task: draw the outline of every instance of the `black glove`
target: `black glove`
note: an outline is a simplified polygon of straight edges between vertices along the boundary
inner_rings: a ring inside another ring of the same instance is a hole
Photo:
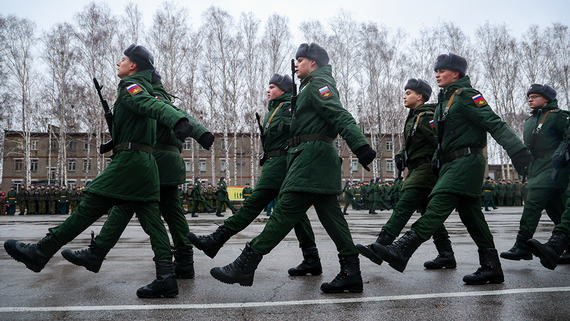
[[[114,149],[114,143],[112,139],[105,143],[100,145],[99,150],[100,154],[104,154]]]
[[[527,149],[526,148],[517,152],[511,156],[512,163],[516,170],[520,175],[525,175],[528,166],[533,159],[534,159],[531,152]]]
[[[358,148],[355,152],[360,164],[368,171],[370,171],[369,167],[366,165],[368,165],[373,161],[376,156],[376,152],[368,145],[366,145]]]
[[[193,129],[193,127],[186,118],[183,118],[176,123],[173,130],[176,137],[178,139],[183,142],[185,141],[185,138],[191,136]]]
[[[553,167],[556,169],[563,169],[567,167],[568,166],[568,162],[565,155],[559,155],[555,157],[554,157],[552,161]]]
[[[431,164],[431,169],[434,175],[438,177],[439,177],[440,168],[439,164],[439,160],[438,159],[434,159]]]
[[[403,156],[399,154],[396,154],[394,159],[396,167],[399,171],[404,171],[405,166]]]
[[[214,135],[209,132],[205,132],[198,140],[198,142],[204,149],[209,150],[209,149],[213,143],[215,138]]]

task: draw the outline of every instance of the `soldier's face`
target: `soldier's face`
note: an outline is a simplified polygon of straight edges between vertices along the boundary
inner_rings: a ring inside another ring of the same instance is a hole
[[[529,107],[532,109],[537,108],[541,108],[547,105],[547,99],[538,94],[530,94],[528,98]]]
[[[446,87],[453,82],[459,79],[459,72],[452,71],[447,69],[439,69],[437,70],[436,71],[436,79],[439,87],[444,88]]]
[[[299,57],[296,62],[295,67],[297,71],[297,76],[299,79],[303,79],[308,76],[311,72],[317,69],[318,69],[318,64],[317,66],[316,61],[303,57]]]
[[[408,88],[405,92],[404,99],[404,106],[411,109],[414,109],[422,103],[422,95],[418,94],[416,91],[409,89]]]
[[[120,60],[117,64],[118,68],[118,72],[117,73],[118,77],[122,79],[136,72],[136,64],[130,60],[127,56],[124,56],[121,61]]]
[[[274,84],[270,84],[268,89],[267,92],[268,97],[268,101],[271,101],[276,98],[284,94],[284,91]]]

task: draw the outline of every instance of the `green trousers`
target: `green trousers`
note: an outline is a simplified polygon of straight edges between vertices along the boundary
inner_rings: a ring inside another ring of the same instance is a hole
[[[426,212],[412,225],[412,229],[422,241],[426,241],[439,229],[455,208],[458,212],[461,220],[466,227],[468,232],[480,250],[483,249],[495,248],[494,242],[487,223],[481,209],[480,199],[456,194],[444,193],[434,194],[428,204]]]
[[[35,201],[28,201],[28,214],[35,214],[37,211],[37,202]]]
[[[221,213],[223,210],[223,205],[225,205],[233,211],[231,212],[235,212],[237,211],[233,205],[231,201],[227,200],[229,201],[218,201],[217,212],[217,213]]]
[[[254,189],[253,193],[245,200],[243,205],[235,214],[224,221],[224,226],[235,234],[249,226],[253,221],[279,194],[279,190],[275,189]],[[294,226],[295,233],[298,240],[300,248],[307,248],[316,247],[315,236],[305,211],[304,214]]]
[[[172,186],[161,186],[159,207],[160,213],[166,222],[173,240],[175,248],[188,247],[192,246],[186,236],[189,232],[188,223],[184,215],[183,210],[177,195],[177,185]],[[97,247],[108,250],[114,247],[134,214],[135,210],[131,204],[124,204],[113,207],[110,211],[108,218],[103,226],[99,235],[94,240]]]
[[[359,253],[352,239],[348,225],[340,208],[336,195],[332,194],[315,194],[300,192],[286,192],[281,194],[280,198],[263,231],[249,243],[251,248],[262,255],[268,254],[271,250],[281,242],[284,238],[306,214],[307,210],[313,205],[315,208],[318,217],[324,228],[335,244],[340,255],[356,255]]]
[[[210,207],[210,206],[206,200],[200,197],[201,198],[194,199],[191,211],[191,213],[195,213],[197,209],[199,204],[201,204],[204,206],[204,210],[208,210]]]
[[[39,201],[38,204],[38,213],[41,214],[46,214],[47,212],[47,207],[46,209],[47,202],[45,201]]]
[[[560,223],[562,214],[565,209],[566,196],[563,190],[551,188],[534,188],[529,190],[521,218],[520,223],[520,231],[532,234],[534,234],[538,225],[543,209],[545,209],[548,215],[555,225],[556,224]]]
[[[397,238],[415,211],[419,209],[422,216],[426,211],[426,209],[429,202],[429,198],[430,190],[415,188],[407,188],[404,192],[399,201],[395,206],[395,208],[390,218],[382,228],[390,238]],[[449,238],[448,232],[442,224],[433,234],[433,239],[436,244],[441,241],[448,242]]]
[[[553,233],[562,233],[566,235],[566,236],[570,238],[570,197],[567,197],[565,205],[565,209],[560,219],[560,223],[556,224],[553,230]],[[529,200],[528,195],[525,201],[525,207]],[[570,193],[570,190],[567,190],[566,193]]]
[[[25,201],[19,201],[18,206],[20,213],[18,214],[22,215],[25,215],[26,207],[27,202]]]
[[[87,193],[74,212],[60,225],[54,228],[50,228],[49,231],[56,243],[61,246],[66,244],[75,238],[87,228],[110,210],[114,206],[127,204],[132,207],[137,214],[142,228],[149,235],[152,248],[155,254],[154,261],[163,259],[172,260],[172,253],[167,233],[159,213],[159,206],[158,202],[132,202],[106,197],[91,193]]]

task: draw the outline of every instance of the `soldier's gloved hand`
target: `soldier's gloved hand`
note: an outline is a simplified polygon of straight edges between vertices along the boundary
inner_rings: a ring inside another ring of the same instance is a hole
[[[360,164],[368,171],[370,171],[369,167],[366,165],[368,165],[373,161],[376,156],[376,152],[368,145],[366,145],[358,148],[355,152]]]
[[[213,143],[215,138],[214,135],[209,132],[205,132],[198,140],[198,143],[204,148],[207,150],[209,150],[209,149]]]
[[[569,163],[567,160],[566,155],[559,155],[555,157],[554,157],[552,161],[554,168],[559,169],[564,169],[568,167]]]
[[[396,154],[394,159],[395,163],[396,166],[399,171],[404,171],[404,163],[403,156],[399,154]]]
[[[434,175],[438,177],[439,177],[440,168],[438,159],[433,159],[431,165],[431,169]]]
[[[175,135],[180,141],[184,142],[186,137],[188,137],[192,134],[193,128],[193,127],[186,118],[183,118],[176,123],[173,130]]]
[[[519,151],[512,155],[511,159],[514,166],[516,170],[520,175],[524,175],[528,166],[533,159],[534,159],[531,152],[527,149],[526,148]]]

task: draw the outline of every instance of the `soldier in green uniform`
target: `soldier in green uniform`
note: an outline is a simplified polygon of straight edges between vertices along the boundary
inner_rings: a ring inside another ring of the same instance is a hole
[[[218,199],[218,206],[216,212],[216,216],[221,217],[225,215],[221,214],[222,210],[222,206],[225,205],[232,211],[232,214],[235,214],[236,210],[229,198],[227,190],[227,181],[226,179],[223,175],[220,179],[217,191]]]
[[[486,163],[483,149],[486,145],[487,131],[491,134],[499,144],[505,148],[518,172],[523,173],[532,159],[530,152],[504,121],[496,115],[480,93],[471,87],[469,76],[465,75],[467,68],[467,61],[462,57],[450,53],[438,56],[434,67],[438,84],[441,88],[434,117],[434,121],[438,139],[438,146],[432,162],[432,170],[438,174],[438,180],[430,195],[431,199],[424,214],[412,225],[412,229],[394,243],[386,246],[376,243],[372,244],[372,249],[378,257],[386,261],[396,270],[403,272],[410,257],[420,245],[431,237],[441,226],[454,209],[457,210],[470,235],[477,245],[481,267],[474,273],[464,277],[463,281],[468,284],[504,283],[504,277],[493,239],[481,209],[479,200]]]
[[[250,197],[253,191],[249,183],[246,183],[244,188],[242,190],[242,195],[245,203],[245,200]]]
[[[208,183],[208,185],[206,189],[206,197],[205,197],[210,206],[214,208],[217,207],[216,202],[216,195],[215,190],[212,184],[213,183]]]
[[[496,187],[497,193],[497,206],[502,206],[504,205],[504,201],[506,189],[506,185],[505,184],[504,179],[500,179]]]
[[[363,204],[362,193],[362,186],[364,186],[360,183],[356,183],[354,187],[354,198],[353,209],[358,210],[360,210],[361,209]]]
[[[118,75],[121,79],[113,109],[112,137],[114,156],[113,161],[85,188],[86,196],[69,218],[57,227],[49,229],[49,234],[37,244],[26,244],[13,240],[7,240],[4,244],[5,249],[13,258],[26,264],[28,268],[36,272],[41,271],[55,252],[73,239],[107,212],[114,206],[128,204],[134,208],[145,232],[149,234],[155,256],[156,274],[157,278],[150,284],[137,290],[137,296],[145,298],[166,297],[173,297],[179,294],[172,259],[172,253],[168,236],[159,212],[160,189],[157,164],[152,154],[152,147],[156,141],[156,120],[174,130],[176,137],[182,141],[191,134],[193,129],[187,118],[175,109],[156,99],[149,99],[152,88],[149,82],[153,68],[150,54],[144,47],[133,45],[125,50],[123,59],[118,63]]]
[[[17,193],[15,190],[14,186],[11,186],[10,190],[7,194],[7,199],[9,208],[8,209],[8,215],[15,215],[16,206],[17,202]]]
[[[368,181],[367,180],[363,182],[361,186],[361,201],[360,203],[362,204],[361,209],[368,210],[369,208],[368,192],[369,186],[370,186]]]
[[[349,205],[352,203],[354,208],[354,196],[351,183],[348,179],[343,190],[344,196],[345,205],[343,211],[343,215],[348,215],[346,211]]]
[[[20,213],[18,214],[21,215],[25,215],[27,207],[27,204],[28,192],[25,186],[25,185],[22,184],[19,191],[18,192],[17,201]]]
[[[28,215],[37,214],[37,205],[38,197],[39,193],[35,186],[35,185],[32,184],[28,192]]]
[[[56,202],[56,194],[54,185],[51,185],[48,191],[47,190],[48,206],[48,213],[51,214],[55,214]]]
[[[185,166],[181,153],[183,145],[176,137],[173,131],[167,126],[157,123],[157,142],[154,146],[153,154],[158,166],[160,182],[160,200],[159,207],[162,216],[167,223],[174,243],[174,265],[176,277],[189,279],[194,277],[193,256],[192,245],[185,236],[189,232],[188,223],[184,215],[182,206],[178,198],[178,185],[185,182]],[[129,205],[120,205],[112,208],[108,219],[103,226],[99,235],[93,239],[89,248],[76,251],[64,250],[61,254],[72,263],[85,267],[92,272],[98,272],[106,255],[115,245],[134,214],[134,208]],[[197,140],[204,149],[208,150],[214,140],[214,136],[201,125],[192,117],[182,110],[176,109],[189,120],[193,128],[191,137]],[[163,88],[160,75],[154,70],[151,80],[153,95],[158,99],[172,106],[169,94]]]
[[[292,117],[288,153],[288,170],[280,192],[280,198],[262,233],[247,244],[241,255],[232,264],[211,270],[212,276],[225,283],[240,283],[240,285],[252,285],[254,273],[263,256],[270,252],[306,214],[310,206],[314,205],[319,219],[337,247],[341,268],[339,273],[332,281],[321,285],[322,292],[361,292],[363,288],[357,249],[353,242],[348,226],[338,203],[337,196],[342,191],[341,178],[341,161],[332,142],[338,134],[346,140],[347,144],[356,155],[360,163],[365,167],[372,162],[376,155],[350,113],[341,104],[327,53],[323,48],[316,44],[301,44],[296,54],[297,62],[295,66],[301,82],[300,91],[296,104],[292,106]]]
[[[79,197],[78,192],[77,186],[74,184],[72,185],[72,189],[73,190],[69,191],[69,212],[73,212],[77,206]]]
[[[67,214],[69,198],[69,192],[66,188],[66,185],[62,185],[62,186],[59,192],[59,204],[60,214]]]
[[[368,204],[367,206],[369,210],[369,214],[378,214],[374,210],[376,206],[375,201],[375,190],[376,188],[375,179],[370,179],[370,180],[367,191],[367,198]]]
[[[483,184],[482,189],[484,192],[484,201],[485,201],[484,205],[485,211],[489,211],[491,210],[487,207],[490,205],[494,208],[492,209],[497,209],[493,201],[493,195],[495,188],[495,187],[492,182],[492,180],[490,176],[488,176]]]
[[[424,80],[411,78],[405,86],[404,106],[410,109],[405,124],[403,135],[405,139],[404,143],[396,155],[394,161],[397,168],[401,173],[408,167],[408,172],[402,188],[403,194],[396,206],[390,218],[382,228],[375,243],[383,245],[390,245],[400,233],[416,210],[419,210],[421,215],[425,213],[431,191],[437,180],[437,176],[431,171],[431,160],[437,145],[437,137],[432,123],[436,104],[426,104],[432,93],[431,86]],[[429,269],[456,268],[456,262],[447,230],[443,225],[433,233],[433,239],[439,255],[433,260],[425,262],[423,266]],[[360,253],[367,257],[377,264],[381,264],[382,260],[374,251],[374,245],[365,246],[357,244]]]
[[[220,249],[231,237],[247,227],[260,214],[263,209],[267,207],[267,216],[271,216],[271,210],[275,204],[275,199],[279,196],[279,191],[287,173],[287,154],[286,150],[288,143],[291,114],[291,93],[293,84],[291,78],[287,75],[274,74],[269,82],[268,97],[268,112],[264,118],[263,125],[262,143],[264,155],[260,163],[263,170],[252,194],[236,214],[226,219],[223,225],[219,226],[213,234],[198,236],[192,233],[188,234],[190,241],[199,249],[205,252],[209,257],[214,258]],[[289,275],[295,276],[314,275],[322,275],[322,267],[315,241],[315,237],[307,215],[304,215],[294,228],[304,259],[298,266],[288,270]]]
[[[522,185],[519,179],[515,179],[514,188],[514,205],[517,206],[522,206]]]
[[[558,178],[555,182],[552,177],[554,166],[551,161],[556,154],[556,150],[561,150],[564,145],[563,140],[564,134],[569,125],[569,113],[558,108],[558,102],[556,98],[556,91],[548,85],[532,84],[527,93],[528,100],[532,116],[525,121],[524,132],[524,139],[525,143],[533,154],[534,160],[530,163],[528,171],[528,184],[529,192],[520,221],[519,229],[515,243],[511,249],[500,254],[502,258],[513,260],[532,260],[532,254],[526,245],[527,240],[531,239],[535,232],[544,208],[554,224],[560,223],[561,216],[564,211],[566,198],[565,191],[568,185],[568,170],[562,169],[558,171]]]
[[[45,185],[41,185],[38,189],[37,194],[38,192],[38,214],[46,214],[47,212],[47,193],[45,187]]]
[[[511,180],[509,179],[507,179],[505,191],[505,206],[513,206],[514,204],[513,200],[514,196],[514,185],[513,185]]]
[[[209,213],[213,212],[214,210],[208,203],[204,198],[202,195],[202,185],[200,176],[196,176],[195,179],[194,186],[192,189],[190,193],[193,203],[191,211],[191,217],[199,217],[197,216],[199,215],[195,214],[198,207],[198,203],[203,205],[205,210]]]
[[[194,202],[192,196],[191,196],[193,188],[194,188],[194,184],[190,183],[189,182],[187,189],[187,190],[184,194],[184,196],[186,200],[187,205],[187,209],[185,213],[189,213],[193,206]]]
[[[178,198],[181,206],[184,207],[184,200],[185,194],[184,190],[183,190],[181,185],[179,185],[178,188]],[[187,212],[186,210],[185,213]]]

